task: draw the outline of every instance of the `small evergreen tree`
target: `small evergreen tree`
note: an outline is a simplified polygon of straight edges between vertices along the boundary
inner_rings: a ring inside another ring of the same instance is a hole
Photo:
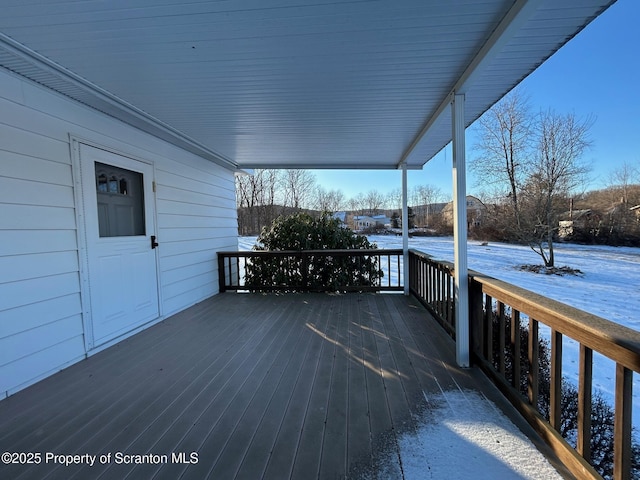
[[[408,207],[407,211],[408,213],[408,229],[412,229],[415,228],[415,215],[413,211],[412,207]]]
[[[400,228],[400,215],[396,212],[394,211],[391,218],[391,224],[392,228]]]
[[[310,256],[307,265],[299,256],[274,256],[253,259],[246,267],[246,285],[257,287],[283,287],[289,291],[312,290],[337,291],[341,287],[376,286],[383,275],[376,256],[357,257],[337,256],[328,259],[324,256]],[[339,220],[324,212],[318,219],[306,213],[299,213],[293,215],[276,219],[271,226],[263,228],[254,248],[255,251],[292,251],[315,250],[350,249],[366,250],[377,249],[376,245],[369,242],[365,236],[357,235],[349,229],[343,226]]]

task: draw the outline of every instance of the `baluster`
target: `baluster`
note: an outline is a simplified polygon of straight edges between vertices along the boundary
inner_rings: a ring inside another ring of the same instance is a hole
[[[218,277],[219,289],[220,293],[222,293],[226,290],[225,286],[226,283],[224,271],[224,258],[219,252],[218,255]]]
[[[447,299],[446,297],[447,293],[447,277],[441,266],[438,271],[440,287],[439,297],[438,302],[440,310],[440,316],[442,320],[446,323],[447,319],[446,311]]]
[[[448,277],[442,266],[439,268],[439,272],[441,288],[439,303],[441,311],[441,317],[445,323],[448,321],[447,309],[448,307],[448,298],[447,294],[448,286]]]
[[[444,320],[442,313],[442,305],[443,297],[444,285],[442,281],[442,272],[440,266],[435,266],[436,273],[437,289],[435,293],[436,297],[435,299],[435,303],[439,317],[443,322]]]
[[[418,257],[414,257],[413,260],[416,266],[415,265],[416,278],[418,283],[417,288],[418,295],[420,299],[426,300],[425,295],[427,281],[427,277],[425,275],[425,271],[423,263],[419,261]]]
[[[499,346],[498,355],[498,370],[501,375],[505,377],[505,356],[506,344],[505,337],[506,333],[505,306],[504,302],[499,302],[498,305],[498,332],[497,330]]]
[[[616,381],[614,434],[614,479],[619,480],[631,478],[631,445],[632,423],[632,393],[633,371],[620,364],[616,364]]]
[[[436,273],[434,267],[432,263],[429,263],[430,275],[431,282],[430,289],[430,295],[429,304],[433,305],[435,302],[437,280]]]
[[[432,273],[433,279],[432,298],[431,303],[436,308],[436,312],[438,305],[438,297],[439,291],[441,287],[439,281],[439,271],[437,265],[431,264]]]
[[[550,412],[550,425],[559,432],[561,424],[561,411],[562,389],[562,334],[553,329],[551,331],[551,359]]]
[[[421,296],[427,303],[429,298],[427,298],[428,294],[429,283],[428,270],[428,266],[424,262],[417,258],[416,257],[416,261],[419,262],[420,268],[420,272],[422,281]]]
[[[528,397],[530,404],[538,410],[539,375],[539,326],[537,321],[530,317],[529,322],[529,330],[528,353],[529,364],[528,383]]]
[[[442,302],[443,296],[444,286],[442,282],[442,276],[441,267],[438,265],[435,266],[436,282],[437,288],[435,292],[435,296],[434,303],[439,317],[441,321],[445,321],[442,314]]]
[[[469,283],[469,311],[471,326],[471,330],[472,336],[471,341],[472,351],[475,355],[482,356],[483,340],[484,335],[483,328],[484,318],[482,285],[471,276]]]
[[[520,320],[520,312],[517,310],[512,310],[511,331],[511,343],[512,365],[512,374],[511,385],[520,393],[521,363],[521,343]]]
[[[451,310],[450,308],[451,322],[452,330],[455,331],[455,323],[456,307],[454,299],[454,278],[453,274],[449,271],[450,287],[450,300]]]
[[[590,447],[591,431],[592,393],[592,373],[593,351],[581,344],[580,346],[579,365],[578,405],[578,434],[576,450],[585,460],[589,462],[591,458],[591,451]]]
[[[431,304],[433,296],[432,294],[432,290],[434,282],[431,265],[426,261],[425,260],[425,264],[427,271],[427,283],[428,281],[427,290],[427,296],[425,299],[427,303],[427,304]]]
[[[424,280],[424,300],[428,303],[429,299],[428,301],[429,290],[431,283],[429,275],[429,271],[428,264],[427,264],[420,259],[422,270],[423,268],[422,272]]]
[[[492,297],[489,295],[485,295],[485,307],[483,325],[485,341],[484,350],[484,356],[486,360],[490,363],[492,362],[493,348],[493,328],[492,324],[493,320],[493,316]]]
[[[453,309],[453,305],[452,296],[453,295],[452,288],[452,278],[450,272],[447,270],[445,277],[447,280],[447,290],[446,294],[447,302],[446,306],[447,310],[447,319],[450,326],[454,327],[455,320],[452,314]]]

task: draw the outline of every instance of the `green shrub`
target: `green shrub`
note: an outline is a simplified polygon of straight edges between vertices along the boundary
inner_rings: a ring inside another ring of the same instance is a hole
[[[260,287],[282,287],[287,291],[316,290],[337,291],[345,287],[374,286],[378,284],[383,274],[379,267],[377,256],[355,257],[340,256],[330,257],[309,255],[307,264],[298,256],[273,256],[254,259],[246,266],[246,284],[256,290]],[[368,250],[377,249],[376,245],[369,242],[365,236],[355,234],[338,220],[326,213],[317,218],[305,213],[300,213],[276,219],[271,226],[263,228],[254,248],[255,251],[291,251],[349,249]]]

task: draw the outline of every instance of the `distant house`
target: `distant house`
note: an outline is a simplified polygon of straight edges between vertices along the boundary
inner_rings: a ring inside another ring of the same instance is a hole
[[[391,222],[391,219],[385,215],[378,215],[370,216],[362,215],[360,216],[353,216],[353,226],[354,230],[364,230],[364,229],[381,227],[390,226]]]
[[[467,221],[468,227],[476,227],[482,224],[487,212],[487,208],[483,202],[476,197],[470,195],[466,197],[467,211]],[[446,225],[453,225],[454,221],[454,213],[453,202],[449,202],[444,207],[441,212],[443,223]]]
[[[347,224],[346,223],[347,212],[345,211],[339,211],[341,212],[337,212],[333,213],[333,218],[340,220],[343,224]]]
[[[574,210],[566,212],[560,215],[558,227],[558,235],[560,238],[564,238],[572,236],[579,230],[586,230],[598,225],[600,221],[599,215],[595,212],[589,209],[583,210]]]

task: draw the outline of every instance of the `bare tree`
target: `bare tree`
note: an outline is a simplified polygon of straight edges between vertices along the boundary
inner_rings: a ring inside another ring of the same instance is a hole
[[[257,230],[257,209],[259,201],[258,199],[259,195],[260,183],[257,179],[254,171],[254,175],[246,174],[236,174],[236,202],[238,210],[238,226],[240,235],[247,235],[253,233]]]
[[[432,204],[439,202],[443,196],[440,188],[432,185],[420,185],[413,188],[412,195],[413,203],[416,214],[416,223],[428,226],[430,222]]]
[[[380,210],[384,207],[386,200],[385,196],[377,190],[370,190],[364,197],[365,210],[367,211],[369,215],[375,215],[379,214]]]
[[[620,194],[620,197],[616,198],[615,201],[619,200],[625,205],[629,205],[629,187],[637,181],[640,174],[638,167],[626,162],[625,162],[612,172],[609,176],[609,187],[612,191]]]
[[[540,255],[546,267],[553,267],[555,262],[553,244],[553,238],[557,223],[558,204],[561,199],[563,203],[571,191],[584,181],[589,168],[582,160],[583,152],[592,145],[587,134],[594,121],[591,116],[582,120],[572,113],[564,115],[550,110],[540,113],[537,124],[537,139],[536,152],[527,183],[526,194],[528,198],[528,226],[520,231],[533,250]]]
[[[640,203],[640,189],[637,184],[640,179],[640,170],[636,165],[625,162],[609,174],[609,184],[607,189],[609,204],[604,213],[606,229],[610,239],[616,243],[626,243],[632,237],[640,234],[640,225],[639,218],[632,208]]]
[[[365,204],[364,200],[364,196],[362,193],[358,193],[356,196],[352,197],[348,200],[347,204],[352,213],[352,223],[351,227],[355,230],[357,229],[357,225],[355,217],[363,214],[364,204]]]
[[[264,170],[262,184],[263,182],[263,196],[261,201],[263,206],[264,213],[262,221],[262,225],[268,225],[277,217],[280,212],[277,204],[279,191],[278,190],[278,185],[280,184],[281,170]]]
[[[258,233],[263,226],[270,223],[278,214],[276,205],[278,192],[279,176],[279,170],[265,170],[257,169],[251,174],[236,174],[236,197],[238,212],[238,226],[240,234],[246,235]]]
[[[400,188],[396,188],[387,194],[386,204],[388,208],[395,209],[401,211],[402,209],[402,191]]]
[[[476,173],[480,184],[483,188],[492,187],[506,188],[506,195],[511,206],[515,228],[520,225],[520,216],[519,193],[527,174],[527,164],[532,153],[531,137],[532,133],[532,118],[527,98],[520,90],[514,89],[498,102],[479,119],[479,141],[474,148],[479,151],[479,156],[473,159],[470,166]]]
[[[342,209],[345,202],[343,192],[340,190],[325,190],[321,185],[316,190],[316,194],[315,207],[322,212],[329,212],[334,213]]]
[[[304,208],[311,199],[313,193],[316,180],[314,175],[308,170],[288,169],[284,171],[282,178],[282,183],[284,198],[284,205],[296,209]]]
[[[529,244],[534,251],[539,254],[548,268],[554,266],[553,236],[556,231],[558,212],[566,198],[585,178],[588,169],[582,161],[582,155],[589,146],[588,132],[593,123],[593,118],[580,119],[573,114],[562,115],[552,111],[541,112],[538,116],[531,115],[527,99],[521,91],[514,90],[483,115],[480,120],[480,139],[475,148],[481,153],[470,164],[484,187],[489,188],[502,199],[493,210],[496,214],[489,227],[509,238]]]

